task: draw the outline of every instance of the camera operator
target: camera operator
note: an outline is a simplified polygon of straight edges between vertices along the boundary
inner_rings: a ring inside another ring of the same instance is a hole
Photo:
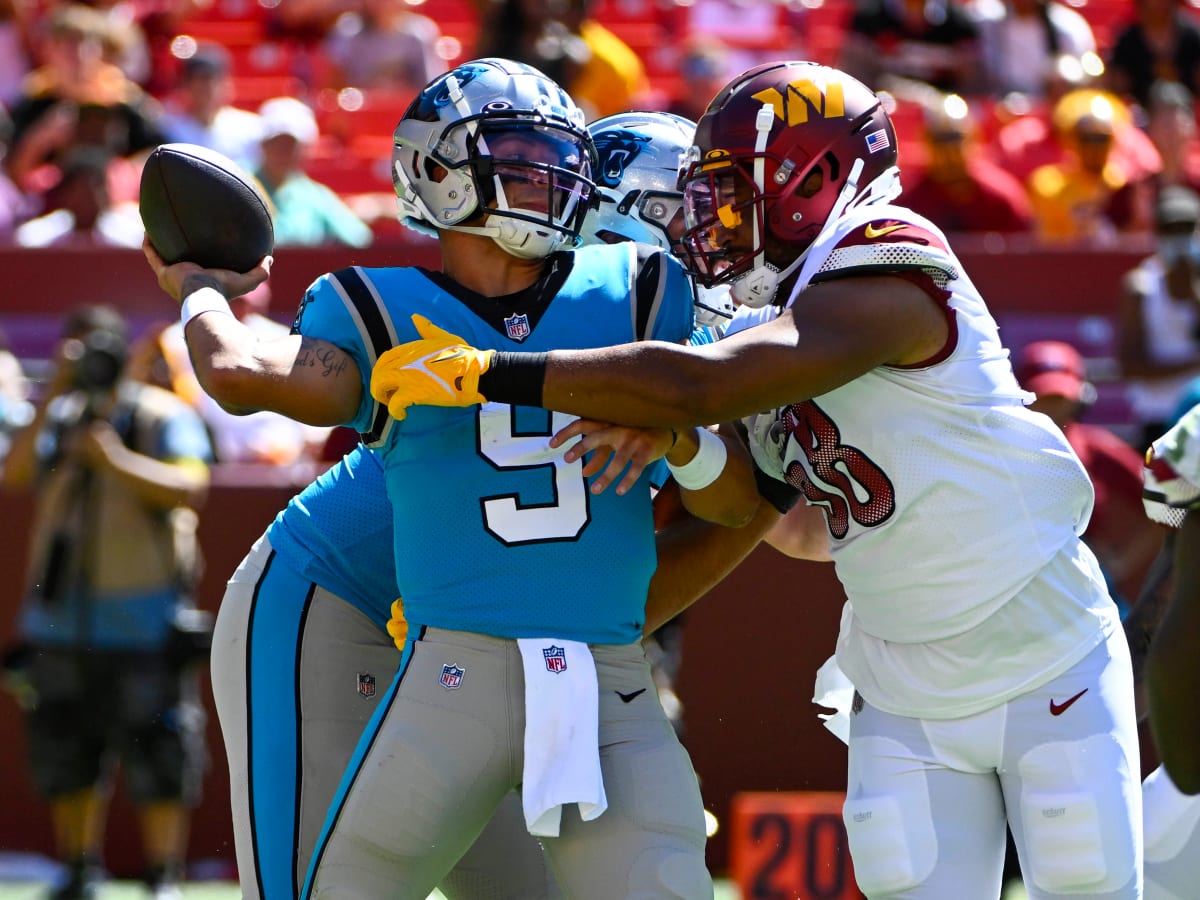
[[[204,768],[203,717],[197,682],[205,634],[197,625],[191,590],[197,574],[196,512],[206,493],[213,447],[196,412],[170,392],[126,378],[127,336],[124,318],[109,307],[87,305],[68,316],[53,373],[31,423],[16,434],[2,475],[5,487],[34,490],[35,506],[26,597],[19,624],[21,647],[6,654],[7,683],[22,686],[17,695],[25,710],[32,782],[50,804],[57,852],[70,875],[52,896],[60,898],[94,897],[101,877],[105,822],[116,764],[139,817],[148,884],[155,898],[178,897],[186,851],[190,809],[197,799]]]

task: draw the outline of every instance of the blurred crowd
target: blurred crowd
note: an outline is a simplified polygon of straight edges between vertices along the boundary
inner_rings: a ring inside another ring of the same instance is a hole
[[[466,57],[502,56],[532,63],[563,84],[593,119],[632,108],[668,109],[696,120],[715,89],[737,72],[767,58],[813,58],[837,65],[890,97],[901,135],[908,202],[952,231],[1027,233],[1049,243],[1112,242],[1122,233],[1150,231],[1154,195],[1165,184],[1200,187],[1200,151],[1194,99],[1200,65],[1200,14],[1183,0],[1101,0],[1069,5],[1058,0],[829,0],[816,6],[791,0],[547,0],[300,0],[262,5],[246,0],[0,0],[0,240],[31,247],[81,241],[134,246],[141,240],[136,205],[138,162],[157,143],[186,140],[220,150],[258,175],[279,207],[279,244],[366,244],[395,225],[392,205],[365,195],[387,193],[387,129],[421,84]],[[374,185],[361,172],[322,189],[322,174],[352,167],[376,172]],[[669,46],[638,44],[670,35]]]
[[[563,85],[592,120],[631,109],[658,109],[699,120],[710,98],[735,74],[769,58],[812,58],[841,67],[883,95],[899,132],[905,204],[948,232],[1022,236],[1033,246],[1088,249],[1117,247],[1137,235],[1148,253],[1123,279],[1114,320],[1114,375],[1125,383],[1135,429],[1120,436],[1087,421],[1098,394],[1081,349],[1059,341],[1030,341],[1013,356],[1018,379],[1067,436],[1096,486],[1095,509],[1086,536],[1124,613],[1134,605],[1162,541],[1162,531],[1142,516],[1142,451],[1200,397],[1200,149],[1195,93],[1200,89],[1200,8],[1180,0],[788,0],[150,0],[0,0],[0,245],[141,247],[138,189],[142,161],[164,142],[188,141],[222,152],[254,175],[274,204],[276,245],[367,247],[399,233],[389,167],[392,127],[421,86],[464,59],[497,55],[533,64]],[[6,488],[34,485],[35,439],[48,422],[59,426],[63,454],[76,454],[92,494],[75,490],[81,510],[101,497],[97,485],[145,470],[135,500],[153,494],[154,506],[199,508],[209,462],[276,464],[336,461],[357,442],[352,432],[308,427],[270,412],[231,416],[199,388],[178,321],[161,322],[124,342],[129,322],[105,327],[122,335],[120,362],[98,414],[95,385],[80,384],[65,348],[80,337],[65,330],[51,377],[39,388],[0,332],[0,464],[9,459]],[[147,777],[169,781],[169,841],[148,850],[147,882],[161,899],[176,897],[197,760],[176,771],[144,764]],[[57,849],[74,866],[58,897],[85,896],[104,810],[81,815],[97,787],[85,778],[59,813],[81,831]],[[132,425],[119,442],[98,426],[136,403],[151,403],[174,435],[183,421],[199,448],[138,447]],[[286,333],[295,298],[272,300],[266,284],[231,303],[233,314],[260,336]],[[159,676],[162,709],[189,706],[192,673],[171,665]],[[151,587],[161,602],[188,611],[198,567],[181,585],[164,576]],[[202,462],[203,475],[182,466],[192,480],[153,464],[177,455]],[[172,634],[163,632],[138,650],[159,656]],[[142,658],[122,659],[130,682],[141,682]],[[51,554],[58,536],[47,530],[38,553]],[[81,534],[93,516],[69,510]],[[41,723],[49,744],[58,722]],[[51,789],[61,771],[40,773]],[[655,45],[645,35],[673,38]]]
[[[256,176],[276,207],[277,245],[364,247],[399,234],[388,168],[391,127],[421,84],[467,58],[499,55],[531,63],[561,82],[593,119],[632,108],[665,109],[696,120],[715,91],[737,72],[769,58],[811,58],[837,65],[884,94],[899,132],[906,203],[950,233],[995,234],[1058,247],[1112,247],[1133,235],[1166,248],[1131,275],[1119,317],[1121,375],[1131,379],[1136,413],[1151,426],[1164,421],[1172,393],[1200,370],[1200,341],[1193,335],[1200,253],[1189,248],[1195,224],[1163,224],[1162,199],[1169,188],[1176,221],[1200,188],[1200,148],[1194,95],[1200,81],[1200,10],[1180,0],[906,0],[690,0],[293,0],[275,4],[235,0],[0,0],[0,243],[32,248],[71,245],[140,246],[143,232],[136,205],[141,161],[160,142],[187,141],[220,150]],[[244,449],[218,439],[218,459],[279,461],[278,450]],[[163,356],[187,368],[168,345]],[[305,455],[321,442],[307,435]]]

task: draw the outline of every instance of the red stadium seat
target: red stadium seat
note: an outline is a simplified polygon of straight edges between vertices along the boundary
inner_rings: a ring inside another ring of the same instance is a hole
[[[318,95],[316,105],[318,123],[322,133],[333,136],[347,146],[362,137],[386,139],[388,147],[397,122],[414,98],[412,92],[377,88],[368,90],[348,89],[341,91],[325,90]]]

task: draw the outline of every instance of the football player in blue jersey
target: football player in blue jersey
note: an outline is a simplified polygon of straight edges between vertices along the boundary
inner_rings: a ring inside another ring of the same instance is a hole
[[[463,64],[422,91],[397,126],[393,168],[402,215],[414,226],[435,230],[442,244],[442,272],[405,268],[349,269],[321,277],[308,291],[289,339],[262,344],[227,315],[225,301],[266,277],[269,260],[250,273],[207,271],[186,263],[166,267],[148,244],[145,252],[165,291],[182,301],[185,332],[203,387],[231,410],[273,409],[314,424],[352,424],[380,454],[393,521],[397,581],[403,588],[410,629],[399,672],[360,742],[318,844],[304,895],[424,897],[472,844],[508,791],[521,784],[527,828],[540,835],[562,889],[572,896],[711,896],[711,881],[704,865],[704,821],[694,773],[654,697],[640,638],[655,552],[649,488],[637,482],[640,464],[618,474],[616,491],[601,490],[614,462],[602,452],[570,460],[547,441],[571,419],[537,410],[491,405],[464,412],[421,410],[402,423],[371,398],[367,383],[376,358],[394,344],[417,336],[410,314],[449,320],[478,344],[503,348],[595,347],[648,338],[682,343],[692,330],[692,289],[683,269],[664,251],[637,244],[585,248],[570,254],[590,200],[593,145],[571,98],[534,69],[499,59]],[[744,450],[701,428],[646,432],[656,456],[666,456],[691,512],[736,526],[754,515],[759,501]]]
[[[236,847],[244,897],[294,897],[304,874],[329,802],[361,731],[400,662],[384,622],[394,634],[407,628],[398,604],[392,557],[392,523],[379,457],[360,446],[290,501],[233,574],[221,604],[213,651],[213,690],[228,754]],[[695,123],[666,113],[648,112],[612,116],[590,125],[604,177],[597,179],[601,206],[590,213],[581,234],[584,243],[639,241],[669,248],[682,232],[681,194],[673,188],[679,156],[689,148]],[[478,841],[439,886],[448,897],[535,898],[548,888],[541,848],[524,827],[516,795],[509,796]],[[733,313],[730,301],[703,295],[695,303],[697,328],[692,341],[708,342]],[[653,643],[646,648],[652,662],[668,654]],[[662,695],[661,667],[651,666]]]
[[[360,735],[397,670],[400,659],[388,630],[404,626],[401,618],[389,626],[397,591],[393,558],[391,508],[386,495],[380,457],[360,445],[297,495],[282,510],[231,576],[218,611],[211,658],[212,690],[228,758],[236,856],[243,898],[284,900],[297,897],[330,802]],[[525,830],[518,796],[511,791],[473,846],[438,885],[450,900],[527,900],[556,895],[539,843]]]

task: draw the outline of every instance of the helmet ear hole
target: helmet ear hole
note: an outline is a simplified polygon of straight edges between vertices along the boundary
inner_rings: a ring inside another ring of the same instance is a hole
[[[794,193],[801,198],[808,199],[816,195],[822,188],[825,182],[824,175],[820,167],[818,166],[811,170],[798,187]]]
[[[829,164],[830,182],[835,184],[839,181],[840,175],[840,167],[838,157],[831,152],[826,152],[823,159]]]

